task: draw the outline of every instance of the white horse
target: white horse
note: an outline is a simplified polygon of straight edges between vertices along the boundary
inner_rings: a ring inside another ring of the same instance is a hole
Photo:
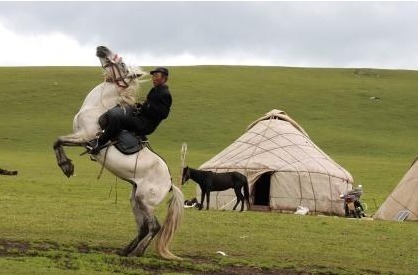
[[[97,156],[90,156],[120,178],[132,184],[131,204],[138,230],[138,234],[128,246],[122,250],[120,254],[126,256],[140,256],[144,254],[145,250],[156,235],[156,246],[158,254],[162,257],[168,259],[181,259],[170,252],[168,248],[179,225],[183,211],[183,195],[179,188],[172,184],[171,177],[167,165],[163,159],[146,146],[137,153],[130,155],[123,154],[112,145],[103,149]],[[70,177],[74,171],[74,166],[63,150],[63,146],[86,146],[88,141],[92,140],[100,130],[98,118],[105,112],[118,104],[122,106],[135,104],[135,91],[139,86],[139,79],[144,73],[139,69],[133,71],[126,67],[119,56],[103,46],[98,46],[96,54],[105,70],[105,81],[94,88],[87,96],[80,110],[73,119],[73,134],[59,137],[53,146],[57,159],[58,164],[66,176]],[[165,223],[161,227],[154,213],[154,209],[165,197],[171,189],[172,197],[169,203]]]

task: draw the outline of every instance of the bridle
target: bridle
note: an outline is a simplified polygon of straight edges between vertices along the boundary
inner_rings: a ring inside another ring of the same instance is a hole
[[[111,77],[106,77],[104,81],[114,83],[119,87],[124,88],[130,87],[127,81],[126,80],[127,78],[131,80],[142,76],[142,74],[138,74],[134,73],[132,75],[128,75],[128,71],[126,68],[126,64],[120,61],[115,63],[115,60],[121,60],[119,56],[116,53],[115,56],[111,59],[107,57],[106,58],[106,64],[102,66],[105,71],[109,67],[110,67],[112,75]],[[123,73],[122,74],[121,67],[123,67],[125,72]]]
[[[123,74],[122,73],[120,67],[113,61],[108,58],[106,58],[107,63],[103,66],[102,66],[105,70],[109,67],[111,68],[112,76],[110,77],[106,77],[105,80],[107,82],[112,82],[116,84],[118,86],[122,88],[127,88],[129,85],[126,81],[125,79],[127,78],[127,73]],[[125,66],[125,64],[122,65]]]

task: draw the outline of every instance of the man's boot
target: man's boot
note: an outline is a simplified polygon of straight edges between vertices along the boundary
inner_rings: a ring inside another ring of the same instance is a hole
[[[88,149],[88,153],[92,155],[97,155],[103,147],[104,146],[100,146],[97,139],[90,141],[94,144],[90,145],[89,144],[85,147]]]
[[[97,134],[95,139],[88,141],[86,147],[87,149],[89,154],[93,155],[97,155],[100,151],[102,149],[107,146],[103,145],[105,144],[100,144],[99,139],[100,141],[100,136],[103,135],[104,132],[102,131]]]

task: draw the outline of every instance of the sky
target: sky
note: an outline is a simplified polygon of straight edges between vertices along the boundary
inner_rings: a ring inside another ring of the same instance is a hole
[[[343,2],[339,1],[325,2],[310,1],[306,2],[261,1],[229,2],[172,2],[107,2],[0,2],[0,66],[100,66],[95,54],[96,46],[103,45],[118,53],[129,66],[238,65],[282,66],[295,67],[374,68],[418,70],[418,2],[414,1]]]

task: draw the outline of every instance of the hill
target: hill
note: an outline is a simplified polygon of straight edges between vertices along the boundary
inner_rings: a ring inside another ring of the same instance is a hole
[[[177,162],[180,144],[186,141],[189,147],[188,157],[191,166],[198,166],[224,148],[242,134],[249,123],[274,108],[283,110],[300,123],[317,145],[351,172],[356,182],[365,185],[365,200],[372,206],[372,197],[381,203],[417,154],[417,71],[406,71],[359,69],[319,69],[264,67],[197,66],[171,68],[171,77],[169,81],[174,101],[172,113],[151,138],[152,145],[157,151],[161,151],[169,161]],[[86,94],[102,80],[100,68],[47,68],[1,68],[2,98],[0,105],[3,124],[0,140],[1,150],[38,151],[48,151],[55,137],[71,132],[72,118],[79,108]],[[143,98],[152,84],[147,82],[140,94]]]
[[[302,126],[318,146],[352,174],[356,183],[365,186],[363,199],[369,206],[368,213],[372,214],[392,190],[417,155],[418,111],[418,84],[417,71],[407,71],[364,69],[334,69],[222,66],[169,67],[171,76],[168,83],[173,95],[173,107],[170,116],[150,138],[151,146],[166,159],[175,179],[179,177],[180,147],[183,141],[188,144],[188,164],[195,168],[216,154],[242,134],[249,123],[272,109],[283,109]],[[70,147],[69,152],[76,165],[76,177],[67,180],[56,165],[52,145],[57,136],[71,133],[72,119],[88,92],[102,80],[100,67],[31,67],[25,68],[0,68],[0,116],[3,120],[0,135],[0,168],[19,170],[19,177],[0,178],[2,198],[0,202],[3,212],[0,217],[4,222],[0,227],[4,239],[35,241],[58,240],[64,245],[73,245],[79,241],[92,242],[93,246],[117,246],[128,241],[126,224],[134,235],[134,230],[127,199],[130,186],[116,183],[115,178],[106,172],[98,184],[95,178],[100,168],[96,163],[77,155],[83,150]],[[185,256],[200,255],[206,258],[221,247],[238,251],[235,260],[218,261],[217,265],[242,263],[260,267],[300,270],[312,272],[319,268],[328,272],[353,272],[404,273],[417,272],[417,224],[406,223],[402,224],[374,222],[374,224],[350,225],[346,219],[318,221],[314,216],[303,220],[290,215],[268,214],[249,212],[243,214],[252,224],[245,223],[233,213],[215,211],[205,212],[187,212],[182,229],[175,238],[175,249]],[[348,239],[337,241],[327,235],[343,236],[352,230],[363,232],[347,249],[354,253],[362,241],[363,249],[350,257],[336,256],[346,249]],[[218,235],[217,242],[201,235],[208,234],[196,222],[232,229],[241,228],[240,233],[223,236],[223,230],[213,228],[209,231]],[[250,236],[248,242],[253,244],[252,248],[231,241],[239,234],[248,236],[247,226],[256,231],[265,228],[264,234]],[[195,185],[190,184],[183,188],[186,199],[195,196]],[[329,247],[329,252],[322,256],[315,256],[317,246],[323,244]],[[109,207],[117,188],[124,194],[113,207]],[[294,248],[296,240],[306,233],[304,249]],[[370,249],[379,249],[373,253],[383,255],[384,262],[370,259]],[[281,238],[270,231],[273,226],[294,243]],[[139,96],[145,96],[152,83],[146,83]],[[253,251],[266,253],[265,257],[248,257]],[[376,242],[383,239],[387,242],[380,248],[376,248]],[[358,260],[367,258],[372,261],[358,266]],[[312,233],[303,232],[292,235],[303,227]],[[288,250],[277,254],[278,245]],[[398,269],[397,264],[404,260],[404,268]],[[299,259],[298,252],[305,251],[305,256]],[[393,245],[400,245],[400,249],[392,250]],[[320,242],[316,237],[318,233],[323,236]],[[270,237],[279,239],[271,244]],[[232,219],[237,219],[233,225],[228,222]],[[282,263],[274,262],[278,256]],[[107,229],[114,225],[112,232]],[[6,261],[0,259],[0,265]]]

